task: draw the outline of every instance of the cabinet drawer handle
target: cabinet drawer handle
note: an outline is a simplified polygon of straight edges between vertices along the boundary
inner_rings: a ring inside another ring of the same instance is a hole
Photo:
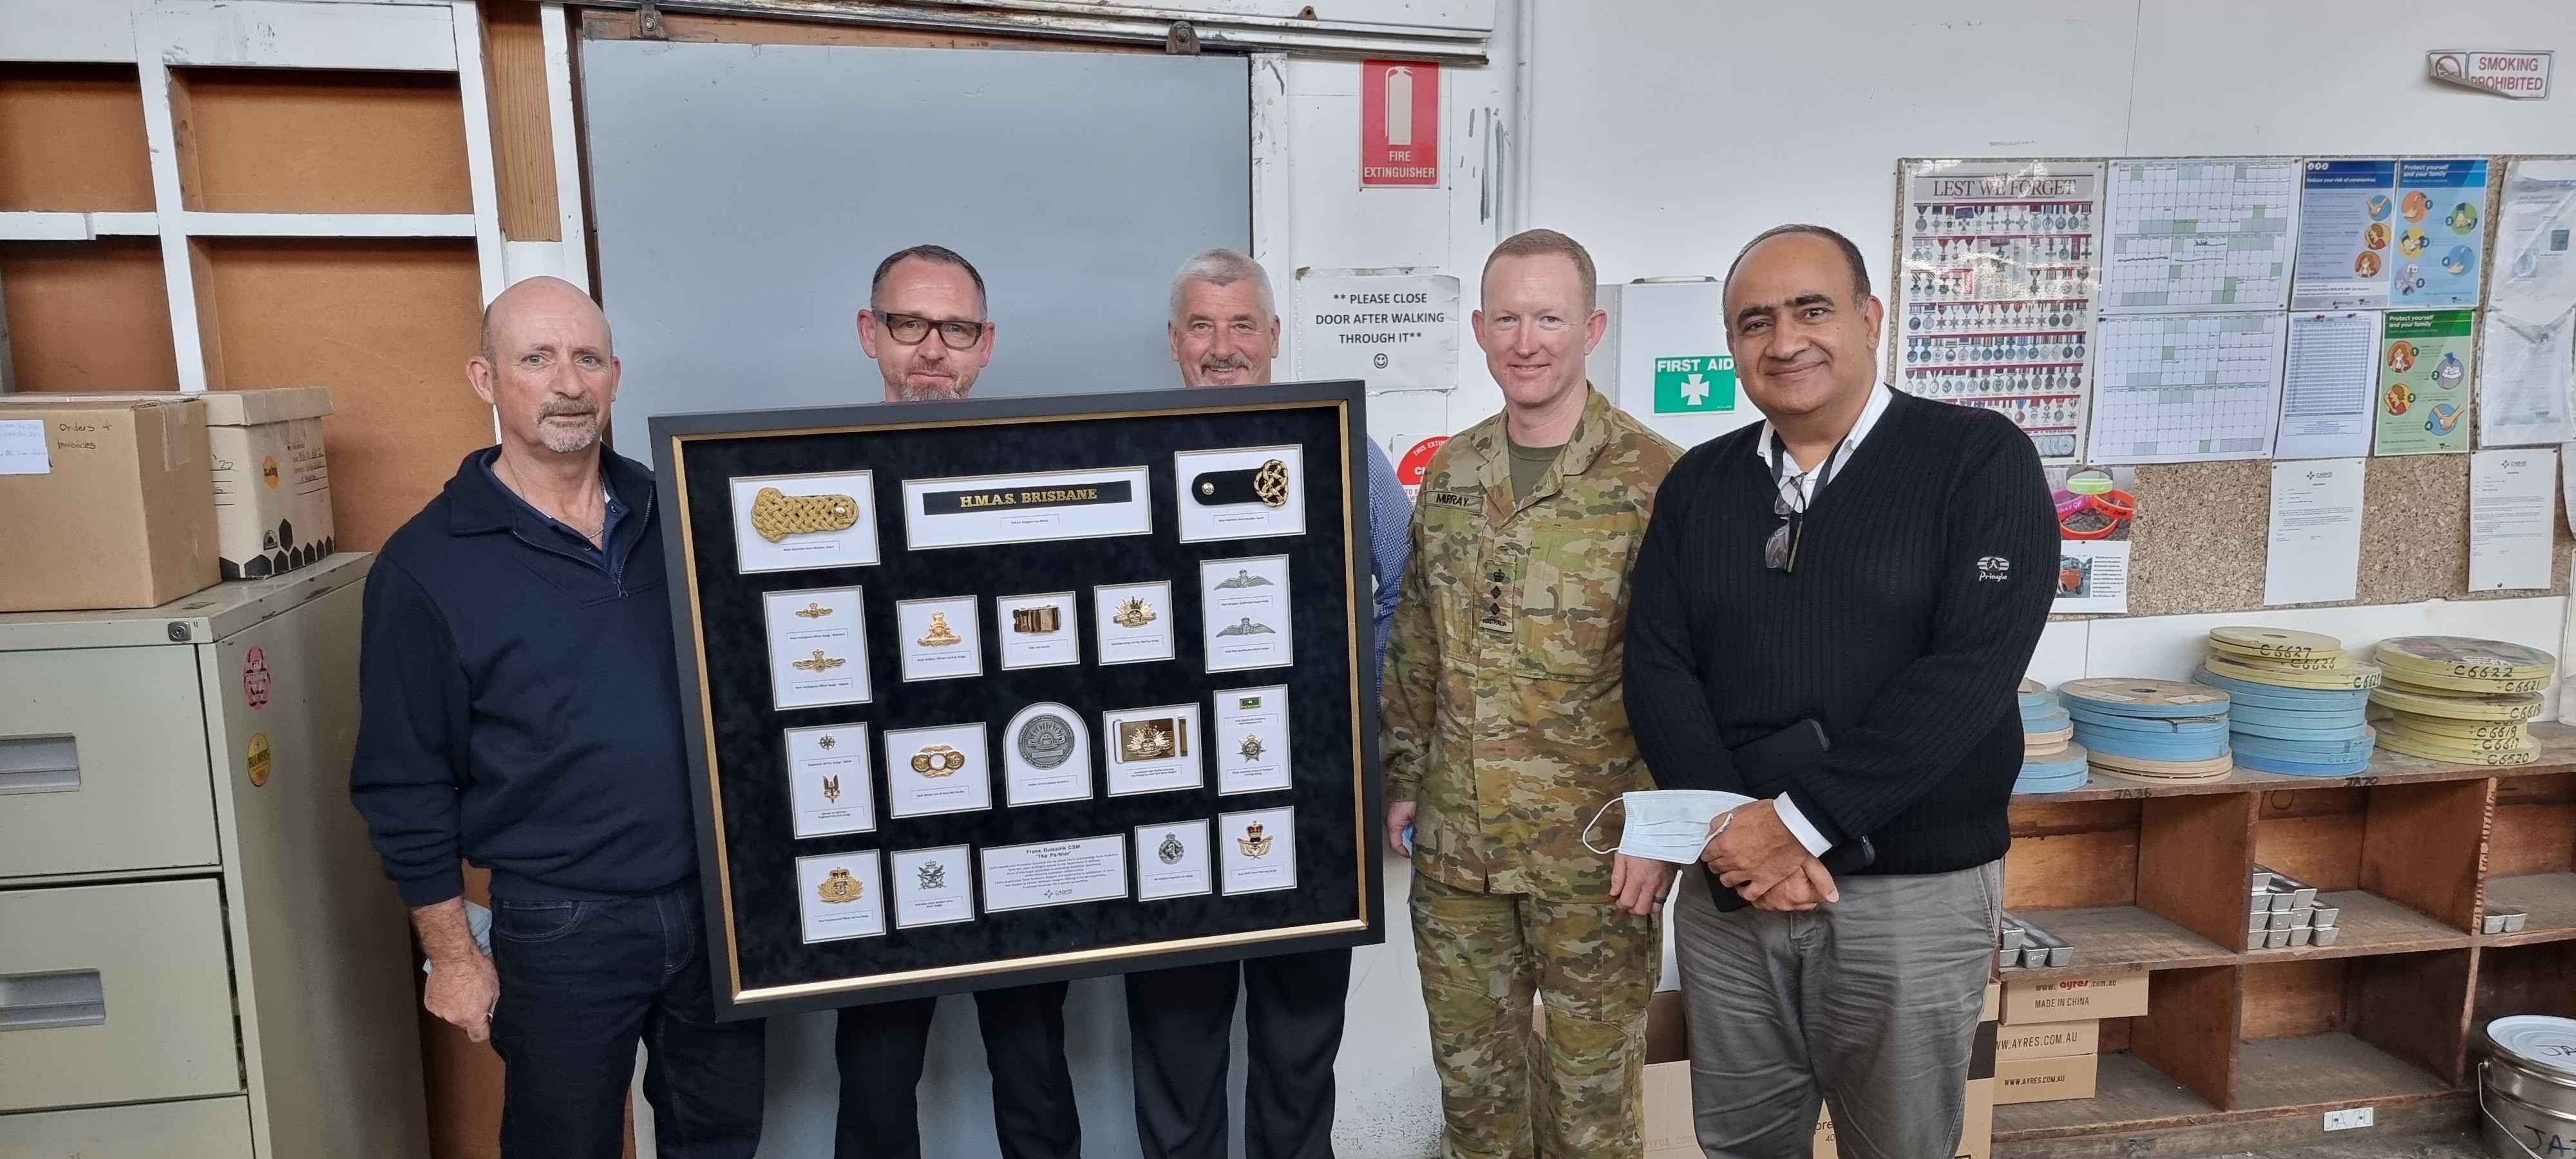
[[[104,1024],[106,1017],[102,979],[97,969],[14,974],[0,974],[0,1032]]]
[[[0,737],[0,795],[78,791],[81,779],[75,737],[66,734]]]

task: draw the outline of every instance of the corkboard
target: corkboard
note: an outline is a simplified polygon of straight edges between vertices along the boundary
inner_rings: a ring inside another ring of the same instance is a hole
[[[15,389],[28,392],[177,390],[178,381],[163,262],[157,239],[117,237],[80,242],[0,242],[0,309],[5,309],[8,341],[0,353],[14,363]]]
[[[208,324],[208,378],[216,390],[325,385],[331,392],[335,412],[323,421],[333,481],[335,537],[342,550],[372,550],[439,491],[467,451],[494,442],[492,415],[467,384],[465,363],[476,351],[480,308],[479,274],[473,240],[303,240],[208,239],[198,242],[201,300]]]
[[[91,212],[152,210],[153,198],[140,85],[134,64],[0,63],[0,210],[69,211]]]
[[[191,209],[254,212],[470,213],[472,209],[460,88],[455,74],[232,68],[174,69],[172,99],[180,127],[180,168],[184,203]]]
[[[2130,614],[2138,616],[2262,609],[2269,526],[2270,459],[2211,463],[2143,465],[2137,468],[2140,511],[2132,527]],[[2372,457],[2367,466],[2358,598],[2344,604],[2394,604],[2432,599],[2518,598],[2538,594],[2528,589],[2474,593],[2467,591],[2469,454]],[[2564,518],[2554,519],[2557,544],[2552,593],[2568,592],[2571,539]]]

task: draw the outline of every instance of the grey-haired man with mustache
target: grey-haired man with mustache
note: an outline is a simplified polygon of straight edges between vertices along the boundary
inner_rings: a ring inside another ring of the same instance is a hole
[[[583,291],[555,278],[513,284],[490,304],[468,379],[499,419],[500,444],[470,453],[442,492],[384,543],[367,581],[361,648],[361,725],[350,779],[353,798],[431,960],[423,1004],[476,1042],[489,1038],[507,1065],[499,1151],[507,1159],[615,1159],[624,1144],[628,1085],[639,1040],[648,1050],[645,1086],[662,1155],[750,1159],[759,1142],[764,1092],[764,1023],[714,1021],[660,527],[651,472],[600,443],[621,371],[603,314]],[[491,953],[478,949],[462,899],[462,860],[491,869]]]
[[[1227,1099],[1232,1027],[1239,994],[1248,992],[1244,1154],[1249,1159],[1331,1159],[1335,1093],[1333,1068],[1343,1032],[1352,951],[1331,949],[1141,972],[1126,977],[1139,1143],[1144,1159],[1225,1159],[1229,1136]],[[1270,383],[1281,331],[1267,274],[1253,259],[1234,249],[1208,249],[1184,261],[1173,280],[1167,334],[1185,388],[1211,388]],[[1376,590],[1374,646],[1368,672],[1372,697],[1406,561],[1411,507],[1383,450],[1368,444],[1368,494]]]

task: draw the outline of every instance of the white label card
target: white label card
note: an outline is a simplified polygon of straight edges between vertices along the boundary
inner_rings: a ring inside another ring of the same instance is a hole
[[[1103,714],[1102,741],[1108,755],[1108,795],[1117,796],[1197,788],[1204,784],[1201,759],[1204,737],[1198,722],[1198,705],[1192,704],[1107,712]]]
[[[1094,588],[1094,621],[1099,665],[1172,660],[1175,654],[1174,610],[1168,581],[1126,585],[1106,585]]]
[[[863,723],[784,730],[784,740],[794,808],[793,835],[799,839],[871,831],[875,827],[868,727]]]
[[[0,475],[49,474],[51,470],[49,440],[45,420],[0,420]]]
[[[860,472],[735,478],[728,481],[739,572],[748,573],[879,564],[872,473]]]
[[[1230,895],[1293,889],[1297,886],[1295,817],[1293,808],[1280,808],[1227,814],[1219,816],[1217,842],[1224,875],[1223,893]]]
[[[879,855],[874,849],[847,853],[800,858],[796,861],[803,942],[811,943],[881,935],[885,933],[884,893],[879,874]]]
[[[1008,670],[1080,664],[1081,660],[1079,637],[1079,601],[1073,591],[995,598],[995,630],[1001,642],[1001,668]]]
[[[1201,561],[1200,580],[1207,671],[1217,672],[1293,665],[1293,633],[1288,556]]]
[[[1059,703],[1039,702],[1022,709],[1005,727],[1003,754],[1007,804],[1017,806],[1088,799],[1093,795],[1091,745],[1087,726],[1073,710]]]
[[[815,589],[764,593],[763,598],[774,707],[783,709],[866,703],[870,698],[861,588]]]
[[[973,921],[976,915],[970,877],[972,850],[967,844],[938,848],[891,852],[889,858],[895,904],[895,924],[899,929]]]
[[[988,913],[1127,897],[1126,839],[1121,834],[981,850],[985,909]]]
[[[1179,494],[1179,538],[1183,543],[1305,534],[1305,479],[1301,446],[1288,445],[1230,450],[1182,452],[1175,453],[1175,478]]]
[[[1148,469],[1141,466],[1012,475],[906,480],[903,484],[908,545],[912,550],[1151,534],[1153,521]]]
[[[1143,901],[1213,893],[1209,839],[1210,823],[1204,819],[1167,824],[1137,826],[1134,839],[1137,874],[1137,899]]]
[[[979,618],[980,600],[971,595],[948,598],[901,601],[896,605],[903,680],[920,681],[981,676],[982,670]]]
[[[991,786],[984,725],[974,724],[887,731],[884,736],[890,815],[900,818],[974,811],[991,808]]]
[[[1289,734],[1288,689],[1285,685],[1215,692],[1212,698],[1219,794],[1235,794],[1292,788]]]

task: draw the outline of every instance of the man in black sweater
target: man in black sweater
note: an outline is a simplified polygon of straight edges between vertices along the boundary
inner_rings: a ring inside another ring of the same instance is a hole
[[[1757,798],[1714,822],[1701,873],[1685,874],[1674,921],[1690,1026],[1696,1134],[1710,1159],[1767,1159],[1807,1154],[1820,1096],[1831,1105],[1841,1153],[1863,1159],[1949,1157],[1961,1131],[1966,1075],[1998,918],[2007,803],[2023,752],[2014,694],[2048,616],[2057,529],[2031,442],[2000,414],[1900,396],[1877,380],[1883,311],[1853,243],[1821,226],[1785,226],[1760,235],[1739,255],[1724,292],[1729,345],[1747,393],[1769,420],[1696,447],[1673,468],[1638,556],[1628,630],[1626,706],[1657,787],[1725,790]]]
[[[763,1112],[763,1022],[715,1022],[661,538],[650,471],[600,445],[620,375],[605,317],[584,292],[555,278],[531,278],[492,301],[468,376],[499,419],[500,445],[470,453],[443,492],[385,542],[367,582],[361,649],[361,715],[351,792],[431,960],[424,1005],[476,1041],[489,1037],[507,1065],[500,1143],[504,1159],[615,1159],[625,1143],[625,1102],[639,1039],[649,1049],[645,1087],[662,1155],[695,1159],[751,1159]],[[468,926],[460,858],[492,869],[492,953],[486,957]]]

